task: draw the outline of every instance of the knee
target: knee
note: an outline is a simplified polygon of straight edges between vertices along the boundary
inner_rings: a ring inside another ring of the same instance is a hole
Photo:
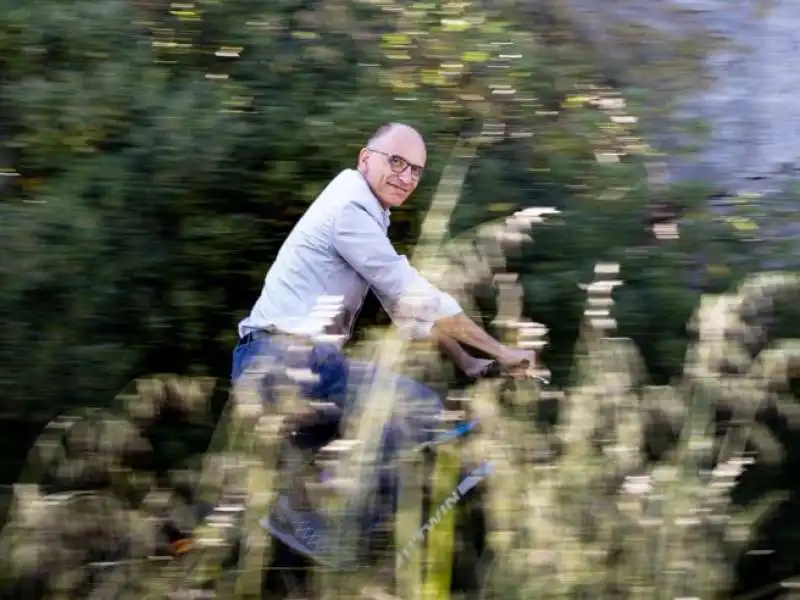
[[[397,376],[397,387],[403,397],[412,399],[425,401],[426,404],[435,405],[437,406],[441,405],[441,399],[437,393],[429,387],[410,378],[405,376]]]

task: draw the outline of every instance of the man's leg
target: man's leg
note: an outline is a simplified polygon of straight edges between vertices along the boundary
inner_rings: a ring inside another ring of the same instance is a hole
[[[368,515],[363,515],[363,526],[369,529],[390,518],[396,508],[398,487],[396,463],[400,452],[430,440],[433,436],[433,430],[443,409],[443,404],[439,396],[428,387],[408,377],[391,373],[380,374],[380,378],[391,383],[388,387],[395,396],[394,408],[388,422],[384,424],[381,435],[377,469],[379,474],[375,482],[379,509]],[[359,403],[374,400],[370,396],[370,387],[379,377],[378,369],[369,362],[349,361],[349,401]],[[371,430],[367,435],[379,433]],[[362,406],[352,406],[357,411]],[[377,398],[378,402],[389,399]]]
[[[344,412],[350,412],[356,400],[363,401],[369,396],[370,387],[378,378],[378,371],[372,363],[347,360],[339,348],[330,344],[318,344],[298,350],[299,344],[294,344],[282,336],[262,336],[240,344],[234,349],[231,374],[234,384],[245,374],[252,375],[264,402],[271,403],[276,387],[281,384],[297,386],[302,397],[312,400],[331,402]],[[442,410],[442,401],[434,391],[408,377],[389,373],[380,377],[392,383],[391,388],[396,396],[396,415],[405,415],[408,432],[416,442],[424,441],[424,431]],[[308,369],[315,379],[309,382],[292,381],[286,374],[286,369]],[[393,427],[391,439],[401,443],[399,427]]]
[[[371,386],[379,379],[388,383],[389,392],[394,394],[394,409],[389,422],[384,426],[384,437],[391,447],[398,449],[402,446],[422,443],[430,437],[430,430],[443,410],[442,400],[432,389],[404,375],[379,373],[374,364],[358,361],[348,361],[347,411],[360,408],[355,403],[370,401]],[[380,401],[389,401],[381,397]]]
[[[347,379],[346,361],[338,348],[326,345],[311,345],[283,335],[270,336],[262,335],[239,344],[234,351],[232,373],[234,384],[255,389],[258,399],[268,406],[275,403],[279,386],[287,385],[295,388],[302,399],[329,401],[341,406],[346,399]],[[332,430],[334,435],[338,430],[338,422],[334,421],[321,429],[313,424],[298,431],[287,428],[287,435],[292,434],[291,445],[299,454],[290,451],[290,455],[301,459],[297,473],[286,475],[287,487],[278,496],[269,514],[261,522],[271,535],[291,549],[307,557],[324,560],[327,554],[327,526],[324,518],[310,507],[304,484],[306,478],[315,476],[306,471],[301,457],[307,453],[301,449],[313,450],[326,443]],[[284,425],[287,417],[294,423],[294,415],[284,415]]]
[[[279,337],[264,337],[239,345],[234,352],[232,374],[235,383],[244,375],[253,376],[253,384],[258,386],[259,395],[266,404],[272,402],[277,384],[292,384],[285,373],[286,368],[307,369],[316,376],[313,382],[299,385],[301,395],[309,399],[332,402],[345,412],[361,408],[355,404],[370,400],[370,387],[378,378],[378,372],[373,364],[347,360],[336,346],[321,344],[308,348],[305,352],[291,352],[288,344]],[[407,377],[394,374],[380,375],[391,383],[390,389],[395,395],[395,406],[388,423],[384,424],[380,441],[379,466],[392,466],[399,451],[429,440],[437,416],[442,412],[442,403],[438,395],[429,388]],[[390,468],[380,470],[381,475],[376,483],[383,505],[390,510],[397,500],[395,475]],[[275,522],[270,530],[282,540],[301,552],[317,555],[318,551],[305,544],[301,544],[294,534],[290,532],[292,526]],[[364,515],[368,523],[392,517],[385,509],[382,514]],[[312,515],[302,517],[311,519]]]
[[[287,434],[294,430],[303,434],[296,437],[295,442],[309,448],[327,443],[331,436],[331,431],[336,432],[341,415],[347,403],[347,361],[339,348],[329,344],[311,344],[282,335],[269,336],[265,335],[240,343],[233,352],[232,377],[234,383],[255,391],[259,400],[268,407],[274,403],[278,389],[287,387],[295,390],[301,399],[329,403],[331,407],[324,410],[316,408],[286,416]]]

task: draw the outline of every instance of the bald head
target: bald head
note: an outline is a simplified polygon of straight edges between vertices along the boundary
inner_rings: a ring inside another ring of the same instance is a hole
[[[378,129],[360,152],[358,160],[358,169],[361,173],[384,208],[388,208],[402,205],[418,185],[427,158],[425,144],[421,134],[411,126],[400,123],[390,123]]]
[[[380,147],[379,145],[391,140],[395,135],[417,140],[424,148],[424,141],[422,136],[414,127],[401,123],[393,122],[381,126],[368,141],[367,147]]]

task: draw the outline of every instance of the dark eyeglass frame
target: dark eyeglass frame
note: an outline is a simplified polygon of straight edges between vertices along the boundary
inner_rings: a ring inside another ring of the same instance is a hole
[[[387,153],[382,151],[367,147],[367,150],[381,155],[387,158],[388,163],[391,169],[395,174],[400,175],[404,173],[408,169],[410,170],[411,176],[415,181],[419,181],[424,173],[424,167],[412,163],[401,156]]]

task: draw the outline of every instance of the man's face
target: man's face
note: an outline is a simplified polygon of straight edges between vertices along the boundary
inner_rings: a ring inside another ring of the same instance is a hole
[[[423,140],[415,131],[409,128],[397,127],[362,151],[359,156],[359,168],[383,207],[388,208],[401,206],[416,188],[419,183],[426,160],[426,150]]]

